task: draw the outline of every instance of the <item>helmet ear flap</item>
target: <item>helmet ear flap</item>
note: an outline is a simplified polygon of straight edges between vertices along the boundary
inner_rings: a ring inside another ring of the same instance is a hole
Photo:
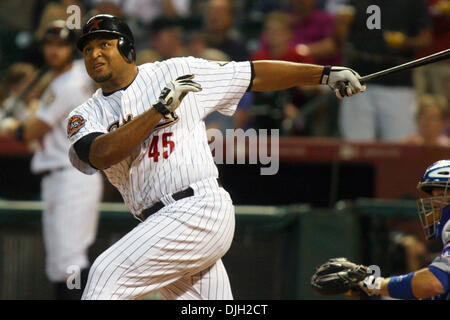
[[[130,63],[134,62],[136,58],[136,54],[133,45],[123,37],[119,37],[118,40],[118,49],[121,54],[128,63]]]

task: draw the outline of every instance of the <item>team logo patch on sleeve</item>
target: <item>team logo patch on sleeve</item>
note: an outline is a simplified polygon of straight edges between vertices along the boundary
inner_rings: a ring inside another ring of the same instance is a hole
[[[67,135],[70,137],[80,130],[85,124],[85,122],[84,118],[80,115],[74,115],[69,119],[67,129]]]

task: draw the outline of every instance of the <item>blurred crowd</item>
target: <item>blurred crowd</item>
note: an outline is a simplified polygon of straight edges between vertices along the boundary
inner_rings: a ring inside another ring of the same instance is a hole
[[[97,13],[107,13],[122,17],[128,22],[134,34],[138,65],[179,56],[193,56],[216,61],[235,61],[273,59],[295,62],[348,66],[365,75],[450,48],[450,1],[446,0],[236,0],[64,0],[57,1],[33,0],[23,1],[5,0],[0,2],[0,118],[6,115],[20,118],[34,109],[42,92],[51,79],[46,72],[39,42],[46,27],[51,21],[68,18],[67,6],[76,5],[81,9],[82,22]],[[423,145],[450,146],[450,119],[447,111],[450,94],[450,63],[448,60],[379,79],[368,84],[367,91],[350,99],[338,100],[327,86],[298,87],[283,91],[259,93],[246,93],[234,117],[213,113],[206,119],[208,126],[223,130],[236,128],[279,129],[282,136],[338,137],[358,141],[371,141],[378,140]],[[381,11],[380,29],[370,28],[369,21],[376,22],[376,11],[368,14],[367,7],[377,5]]]

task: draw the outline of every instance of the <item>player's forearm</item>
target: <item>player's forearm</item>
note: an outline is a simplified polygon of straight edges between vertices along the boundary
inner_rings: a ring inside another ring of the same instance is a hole
[[[132,152],[136,148],[147,138],[153,129],[161,119],[162,115],[154,109],[152,108],[134,119],[128,123],[115,130],[97,137],[92,143],[89,154],[89,160],[92,165],[97,168],[103,170],[127,158]]]
[[[193,81],[194,74],[186,74],[170,82],[162,91],[158,101],[152,108],[121,127],[109,133],[98,136],[92,143],[89,152],[89,162],[96,168],[103,170],[125,159],[147,138],[163,116],[167,117],[172,116],[173,111],[179,106],[185,96],[190,92],[197,92],[201,91],[201,85]]]
[[[317,85],[319,84],[324,67],[319,65],[305,64],[282,61],[259,60],[253,62],[255,75],[252,87],[252,91],[272,91],[288,89],[289,88],[300,85]]]
[[[444,293],[444,289],[441,283],[428,268],[425,268],[415,272],[412,281],[412,290],[415,297],[419,299],[422,298],[427,298],[435,296]]]
[[[413,296],[418,299],[432,297],[444,293],[444,289],[441,282],[427,268],[414,272],[411,282],[411,287]],[[389,292],[389,283],[391,280],[391,278],[385,278],[382,282],[379,291],[377,292],[371,290],[367,290],[370,292],[382,295],[383,296],[392,296],[392,293]]]
[[[2,131],[0,135],[7,136],[13,138],[19,139],[24,142],[28,143],[34,140],[42,138],[44,135],[52,129],[48,124],[34,116],[33,116],[22,123],[15,119],[11,118],[4,119],[0,125]],[[19,138],[16,132],[19,127],[21,127],[21,133]]]
[[[32,141],[37,139],[41,139],[46,133],[52,130],[52,129],[48,124],[41,120],[36,117],[32,116],[32,117],[25,121],[23,125],[24,126],[23,137],[24,142],[28,143]]]

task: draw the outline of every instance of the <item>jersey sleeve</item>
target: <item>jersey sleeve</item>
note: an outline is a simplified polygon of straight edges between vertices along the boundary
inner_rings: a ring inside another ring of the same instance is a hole
[[[71,145],[69,152],[69,158],[72,165],[80,171],[86,174],[93,174],[99,170],[94,168],[88,163],[80,159],[74,148],[74,144],[83,137],[91,133],[108,133],[107,128],[103,125],[101,117],[87,104],[83,104],[83,105],[72,111],[67,118],[67,135]]]
[[[241,99],[250,87],[253,75],[252,66],[251,62],[247,61],[241,62],[220,62],[210,61],[202,59],[189,57],[187,59],[189,67],[191,73],[195,75],[194,80],[202,85],[202,92],[195,93],[197,102],[204,111],[203,118],[210,113],[216,110],[225,115],[229,116],[233,115]]]

